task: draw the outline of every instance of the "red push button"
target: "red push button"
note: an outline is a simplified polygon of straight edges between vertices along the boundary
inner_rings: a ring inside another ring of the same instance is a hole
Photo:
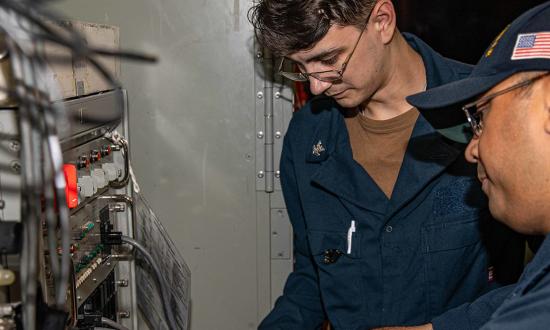
[[[64,164],[63,169],[66,182],[66,186],[65,190],[67,206],[70,209],[74,208],[78,206],[78,200],[77,177],[77,169],[75,165],[71,164]]]

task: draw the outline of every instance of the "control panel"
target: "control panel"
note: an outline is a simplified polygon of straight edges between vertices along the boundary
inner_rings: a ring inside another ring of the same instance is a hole
[[[133,236],[130,230],[131,214],[119,199],[130,192],[128,149],[127,143],[123,138],[115,139],[109,135],[116,127],[121,128],[120,122],[96,123],[82,120],[73,124],[71,130],[59,135],[62,159],[62,172],[65,183],[65,200],[68,219],[67,229],[63,229],[61,221],[62,214],[57,206],[57,192],[50,198],[44,194],[37,224],[37,291],[38,301],[36,305],[37,325],[51,315],[58,315],[57,320],[68,329],[84,329],[105,328],[108,322],[123,324],[128,328],[135,328],[137,313],[130,306],[135,305],[134,286],[132,282],[129,249],[122,246],[121,234]],[[1,201],[9,206],[11,218],[7,219],[0,214],[0,299],[0,329],[23,329],[22,310],[24,306],[19,273],[28,271],[19,261],[22,251],[20,213],[12,209],[21,207],[21,192],[16,185],[0,185],[0,193],[6,198]],[[67,112],[77,112],[84,108],[95,113],[109,109],[120,112],[120,99],[126,97],[123,90],[116,90],[64,102]],[[8,152],[0,152],[0,163],[19,164],[21,156],[16,146],[19,141],[16,110],[0,110],[0,118],[7,119],[0,124],[0,134],[3,127],[10,128],[9,140],[0,139],[0,144],[14,144]],[[20,181],[21,167],[13,168],[0,168],[0,182],[11,183]],[[58,289],[60,281],[66,281],[66,304],[63,308],[56,307],[59,295]],[[69,278],[59,278],[62,256],[69,254]],[[69,245],[62,243],[67,237]]]
[[[72,210],[76,209],[88,200],[107,191],[112,183],[119,183],[125,180],[126,170],[123,163],[114,161],[117,153],[119,160],[123,158],[121,152],[122,146],[114,144],[109,140],[105,138],[100,138],[91,142],[67,151],[64,154],[65,163],[64,166],[64,172],[67,184],[66,194],[67,206]]]

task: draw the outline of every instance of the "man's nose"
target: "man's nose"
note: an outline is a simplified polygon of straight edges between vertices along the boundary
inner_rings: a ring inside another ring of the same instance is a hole
[[[310,91],[315,95],[319,95],[323,93],[329,88],[331,87],[332,83],[319,80],[313,77],[309,77],[310,87]]]
[[[473,163],[477,163],[479,159],[478,149],[479,141],[479,137],[475,135],[474,136],[470,141],[465,151],[465,157],[467,161]]]

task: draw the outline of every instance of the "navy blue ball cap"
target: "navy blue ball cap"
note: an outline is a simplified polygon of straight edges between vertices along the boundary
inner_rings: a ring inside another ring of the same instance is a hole
[[[424,92],[407,97],[407,101],[421,110],[426,109],[457,109],[451,106],[461,102],[465,102],[476,96],[486,92],[515,73],[530,71],[550,71],[550,0],[529,10],[520,16],[500,33],[487,49],[468,78],[437,87]]]

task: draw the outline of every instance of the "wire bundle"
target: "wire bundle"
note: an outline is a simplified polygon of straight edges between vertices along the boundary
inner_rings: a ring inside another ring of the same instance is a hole
[[[25,329],[32,330],[36,329],[36,309],[39,238],[42,232],[42,223],[46,225],[49,260],[55,284],[55,305],[60,311],[65,309],[70,271],[70,234],[69,211],[65,203],[65,180],[63,172],[63,157],[57,130],[69,123],[62,102],[52,103],[53,96],[58,94],[57,87],[48,82],[46,78],[48,70],[44,56],[39,50],[39,43],[52,43],[68,48],[76,58],[85,58],[114,88],[121,86],[109,72],[98,63],[94,56],[115,56],[136,60],[152,62],[157,60],[153,57],[131,52],[92,48],[87,45],[84,38],[70,26],[62,25],[63,32],[53,30],[45,21],[62,21],[61,17],[45,8],[45,1],[0,0],[0,34],[5,35],[5,46],[12,68],[15,84],[6,88],[5,92],[18,103],[19,130],[21,138],[21,220],[23,228],[23,249],[21,255],[21,280],[23,307],[23,325]],[[118,118],[94,118],[99,122],[109,122],[120,118],[123,112],[121,106],[119,112],[114,115]],[[58,241],[61,246],[59,257],[57,253]]]

